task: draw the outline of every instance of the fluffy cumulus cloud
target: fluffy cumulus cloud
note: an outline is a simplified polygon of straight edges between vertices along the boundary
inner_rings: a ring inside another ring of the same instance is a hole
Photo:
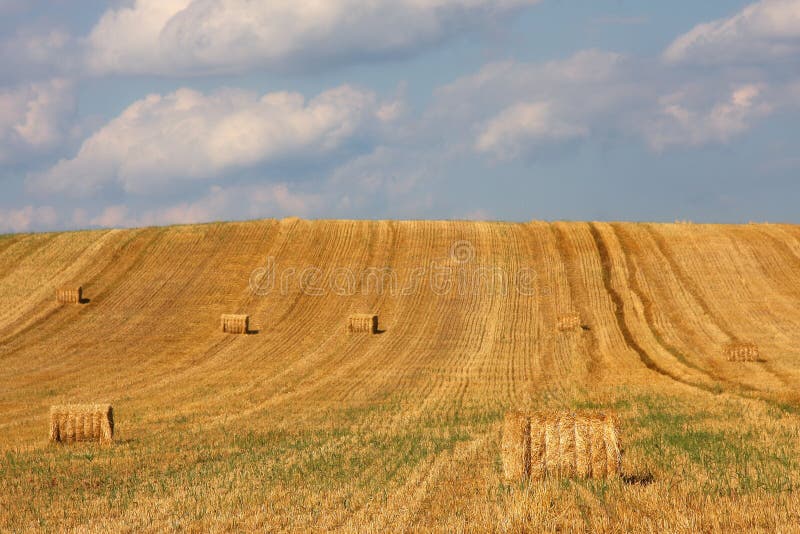
[[[177,182],[222,177],[234,171],[272,164],[286,165],[303,164],[356,149],[359,144],[365,144],[396,117],[394,102],[381,104],[374,93],[347,86],[342,86],[324,92],[308,101],[299,93],[276,92],[260,96],[251,92],[227,89],[207,95],[186,88],[164,96],[154,94],[136,102],[84,141],[75,158],[62,160],[45,172],[30,176],[29,184],[38,191],[88,193],[110,184],[118,184],[125,192],[145,193],[169,187]]]
[[[267,217],[298,216],[310,216],[322,208],[324,199],[320,194],[292,190],[287,183],[255,184],[226,187],[214,186],[202,198],[189,202],[185,202],[150,211],[143,213],[137,222],[144,225],[161,224],[187,224],[215,220],[248,219]]]
[[[356,213],[366,216],[375,211],[389,217],[419,217],[430,213],[433,203],[433,196],[430,190],[446,173],[446,160],[449,156],[440,145],[425,137],[418,145],[377,146],[372,152],[356,157],[333,170],[323,189],[332,216],[346,217]]]
[[[59,28],[30,28],[24,27],[17,30],[15,34],[0,41],[0,52],[4,59],[4,67],[0,72],[0,81],[43,78],[58,76],[65,77],[80,70],[82,61],[80,49],[75,38],[66,30]]]
[[[268,2],[255,2],[248,0],[136,0],[132,5],[108,9],[87,37],[89,68],[97,73],[152,73],[165,74],[221,72],[235,72],[254,67],[275,67],[293,69],[348,61],[408,54],[461,32],[476,28],[499,16],[506,16],[539,0],[343,0],[272,0]]]
[[[122,204],[107,206],[98,214],[89,221],[92,226],[109,227],[116,227],[133,226],[134,220],[129,218],[129,211],[128,207]],[[75,214],[75,220],[86,221],[86,213],[82,210]]]
[[[566,59],[542,63],[499,62],[486,65],[475,74],[461,78],[439,90],[431,117],[432,121],[460,125],[453,130],[468,132],[470,149],[497,159],[510,159],[577,139],[611,140],[637,138],[657,153],[672,147],[725,143],[746,132],[761,120],[780,110],[796,109],[797,83],[767,84],[758,72],[730,73],[716,71],[687,78],[681,74],[648,62],[607,52],[590,50],[580,52]]]
[[[569,123],[554,116],[551,103],[547,102],[523,102],[511,106],[492,118],[482,130],[476,141],[476,148],[483,152],[491,152],[502,159],[507,159],[517,156],[527,146],[552,141],[560,141],[587,136],[588,128],[582,125]]]
[[[760,62],[772,60],[796,59],[800,49],[800,0],[762,0],[746,7],[731,17],[697,25],[687,33],[678,37],[664,52],[664,60],[675,63],[681,62],[707,64],[753,62]]]
[[[77,212],[74,217],[74,223],[102,227],[128,227],[173,224],[191,224],[217,220],[229,220],[292,216],[310,216],[322,209],[326,200],[322,194],[291,189],[290,184],[282,183],[238,185],[227,187],[213,186],[199,198],[152,209],[136,210],[125,204],[108,205],[89,220],[84,211]]]
[[[9,209],[0,209],[0,232],[24,232],[34,230],[47,229],[53,227],[56,223],[58,219],[56,210],[50,206],[43,206],[37,207],[29,205],[21,208]]]
[[[202,191],[199,197],[151,208],[143,208],[141,202],[108,205],[89,217],[83,210],[75,213],[73,222],[77,225],[107,227],[127,227],[170,224],[187,224],[218,220],[232,220],[290,216],[339,218],[357,216],[375,216],[376,209],[385,216],[429,216],[434,198],[427,189],[440,173],[437,167],[437,155],[432,152],[425,155],[403,149],[378,146],[371,152],[354,157],[317,179],[298,182],[270,182],[265,180],[227,185],[214,185]]]
[[[433,123],[448,123],[458,125],[453,130],[467,132],[470,138],[465,144],[472,149],[499,159],[507,159],[523,155],[538,148],[594,135],[608,135],[626,127],[633,118],[620,111],[641,108],[644,101],[654,98],[653,89],[636,78],[637,64],[618,54],[594,50],[580,51],[567,59],[542,63],[501,62],[488,64],[476,73],[459,79],[437,91],[435,103],[428,119]]]
[[[572,137],[586,133],[587,123],[613,111],[625,103],[642,98],[642,91],[650,90],[632,76],[635,66],[631,60],[615,53],[587,49],[565,59],[539,63],[508,61],[487,64],[476,73],[462,77],[436,91],[435,102],[429,115],[432,121],[450,121],[478,128],[476,146],[482,149],[514,144],[514,139],[524,137],[533,142]]]
[[[732,88],[727,99],[704,106],[692,106],[692,96],[682,91],[659,98],[657,114],[642,128],[652,149],[660,151],[672,145],[682,145],[697,146],[713,142],[725,142],[750,128],[755,121],[770,114],[775,107],[765,96],[764,86],[751,84],[746,84]]]
[[[61,79],[56,79],[45,82],[32,83],[8,89],[0,89],[0,164],[16,161],[26,155],[38,153],[51,149],[61,143],[68,134],[71,127],[70,122],[75,110],[75,102],[72,84],[68,81]]]

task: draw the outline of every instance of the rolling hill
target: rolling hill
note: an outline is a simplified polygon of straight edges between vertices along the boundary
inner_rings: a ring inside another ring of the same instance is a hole
[[[0,237],[0,529],[187,530],[485,530],[508,531],[572,528],[605,531],[654,530],[785,529],[800,522],[800,226],[764,224],[730,225],[560,222],[502,223],[427,221],[309,221],[294,219]],[[517,487],[501,479],[499,430],[507,408],[613,409],[622,421],[625,477],[617,481],[552,481]],[[62,402],[111,402],[117,421],[113,447],[47,445],[48,407]],[[380,334],[347,335],[349,313],[378,312]],[[253,333],[227,336],[218,329],[221,313],[250,314]],[[723,356],[725,345],[756,343],[762,361],[733,363]],[[88,303],[59,306],[54,297],[58,287],[82,285]],[[579,328],[557,329],[558,319],[572,313],[580,317]]]

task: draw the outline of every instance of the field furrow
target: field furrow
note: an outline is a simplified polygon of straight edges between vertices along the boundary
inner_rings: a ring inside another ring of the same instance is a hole
[[[6,236],[0,239],[0,531],[367,531],[688,531],[741,530],[790,531],[797,522],[800,458],[800,229],[786,225],[711,225],[556,222],[502,223],[445,221],[312,221],[291,219],[95,232]],[[499,436],[506,409],[612,410],[620,416],[624,478],[610,481],[554,480],[518,486],[503,479]],[[114,406],[116,437],[112,447],[47,445],[49,405],[71,402],[109,402]],[[756,343],[762,360],[732,363],[724,357],[724,346],[735,341]],[[345,329],[350,313],[379,313],[378,334],[349,334]],[[218,321],[223,313],[249,314],[252,331],[247,335],[223,334]],[[53,301],[56,287],[79,283],[87,290],[85,304],[59,306]],[[573,314],[581,324],[558,328]]]

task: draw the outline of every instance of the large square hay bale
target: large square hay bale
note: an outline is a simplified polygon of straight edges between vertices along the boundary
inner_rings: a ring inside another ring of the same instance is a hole
[[[725,357],[730,361],[742,362],[745,361],[760,361],[760,353],[757,345],[753,343],[739,342],[726,344],[723,350]]]
[[[58,289],[56,293],[58,303],[69,304],[77,304],[82,302],[83,298],[83,291],[81,286],[76,288],[64,288]]]
[[[238,334],[247,334],[249,331],[249,315],[223,314],[221,317],[221,328],[223,333]]]
[[[525,413],[511,412],[506,417],[503,431],[502,450],[504,473],[509,481],[539,480],[547,477],[570,478],[602,478],[619,476],[621,472],[621,460],[622,450],[619,437],[619,423],[615,415],[602,413],[544,412]],[[529,432],[524,435],[525,428]]]
[[[561,314],[557,319],[557,329],[561,331],[566,331],[573,330],[577,329],[581,327],[581,318],[579,314],[575,313]]]
[[[62,405],[52,406],[50,410],[50,428],[49,441],[56,443],[69,443],[87,441],[93,441],[103,443],[109,443],[113,440],[114,424],[112,407],[108,404],[90,404],[86,405]]]
[[[378,332],[378,314],[352,314],[348,320],[347,331],[350,333],[367,333],[374,334]]]

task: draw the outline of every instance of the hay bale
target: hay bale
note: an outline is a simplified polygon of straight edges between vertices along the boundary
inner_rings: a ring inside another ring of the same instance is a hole
[[[591,457],[592,445],[592,441],[590,433],[590,427],[588,418],[580,418],[576,417],[574,425],[575,453],[575,473],[578,478],[588,478],[592,476]]]
[[[544,447],[541,449],[543,470],[542,472],[545,476],[549,473],[554,475],[558,475],[559,453],[559,436],[558,419],[551,414],[545,416],[541,423],[544,431]]]
[[[86,441],[95,441],[101,443],[111,443],[113,439],[114,425],[112,405],[107,404],[91,404],[87,405],[63,405],[51,406],[50,413],[50,426],[49,441],[55,443],[70,443]]]
[[[352,334],[355,333],[367,333],[374,334],[378,332],[378,314],[351,314],[348,320],[347,331]]]
[[[577,313],[571,313],[560,315],[557,319],[557,327],[559,331],[566,331],[573,330],[577,329],[581,327],[581,316]]]
[[[547,415],[540,413],[533,413],[528,416],[530,432],[530,471],[528,474],[529,478],[536,480],[543,478],[547,470],[545,459],[546,444],[547,440],[545,420]]]
[[[587,421],[588,425],[589,455],[586,460],[589,467],[591,478],[604,478],[608,473],[608,458],[607,445],[605,441],[604,421],[601,417],[590,416]]]
[[[82,287],[78,287],[76,288],[61,288],[56,291],[57,295],[56,295],[58,303],[67,304],[77,304],[82,302],[83,296]]]
[[[507,479],[519,482],[527,479],[540,480],[546,477],[575,478],[601,478],[618,476],[621,471],[621,460],[622,450],[619,438],[619,424],[616,416],[599,413],[574,413],[570,412],[548,413],[538,412],[527,414],[513,412],[505,417],[502,452],[505,475]],[[529,428],[529,435],[526,439],[520,436],[520,429]],[[527,471],[521,459],[529,458]]]
[[[529,418],[520,412],[510,412],[505,415],[503,434],[501,445],[504,475],[507,479],[521,481],[527,479],[531,470],[531,435],[530,431],[531,423]]]
[[[221,328],[223,333],[238,334],[247,334],[249,331],[249,315],[223,314],[221,317]]]
[[[757,345],[753,343],[739,342],[728,343],[723,349],[723,352],[728,361],[742,362],[747,361],[760,361],[760,353]]]
[[[619,420],[615,414],[610,414],[605,417],[602,425],[603,429],[602,441],[605,445],[606,453],[606,472],[605,476],[612,477],[621,475],[622,445],[620,441],[620,425]]]

